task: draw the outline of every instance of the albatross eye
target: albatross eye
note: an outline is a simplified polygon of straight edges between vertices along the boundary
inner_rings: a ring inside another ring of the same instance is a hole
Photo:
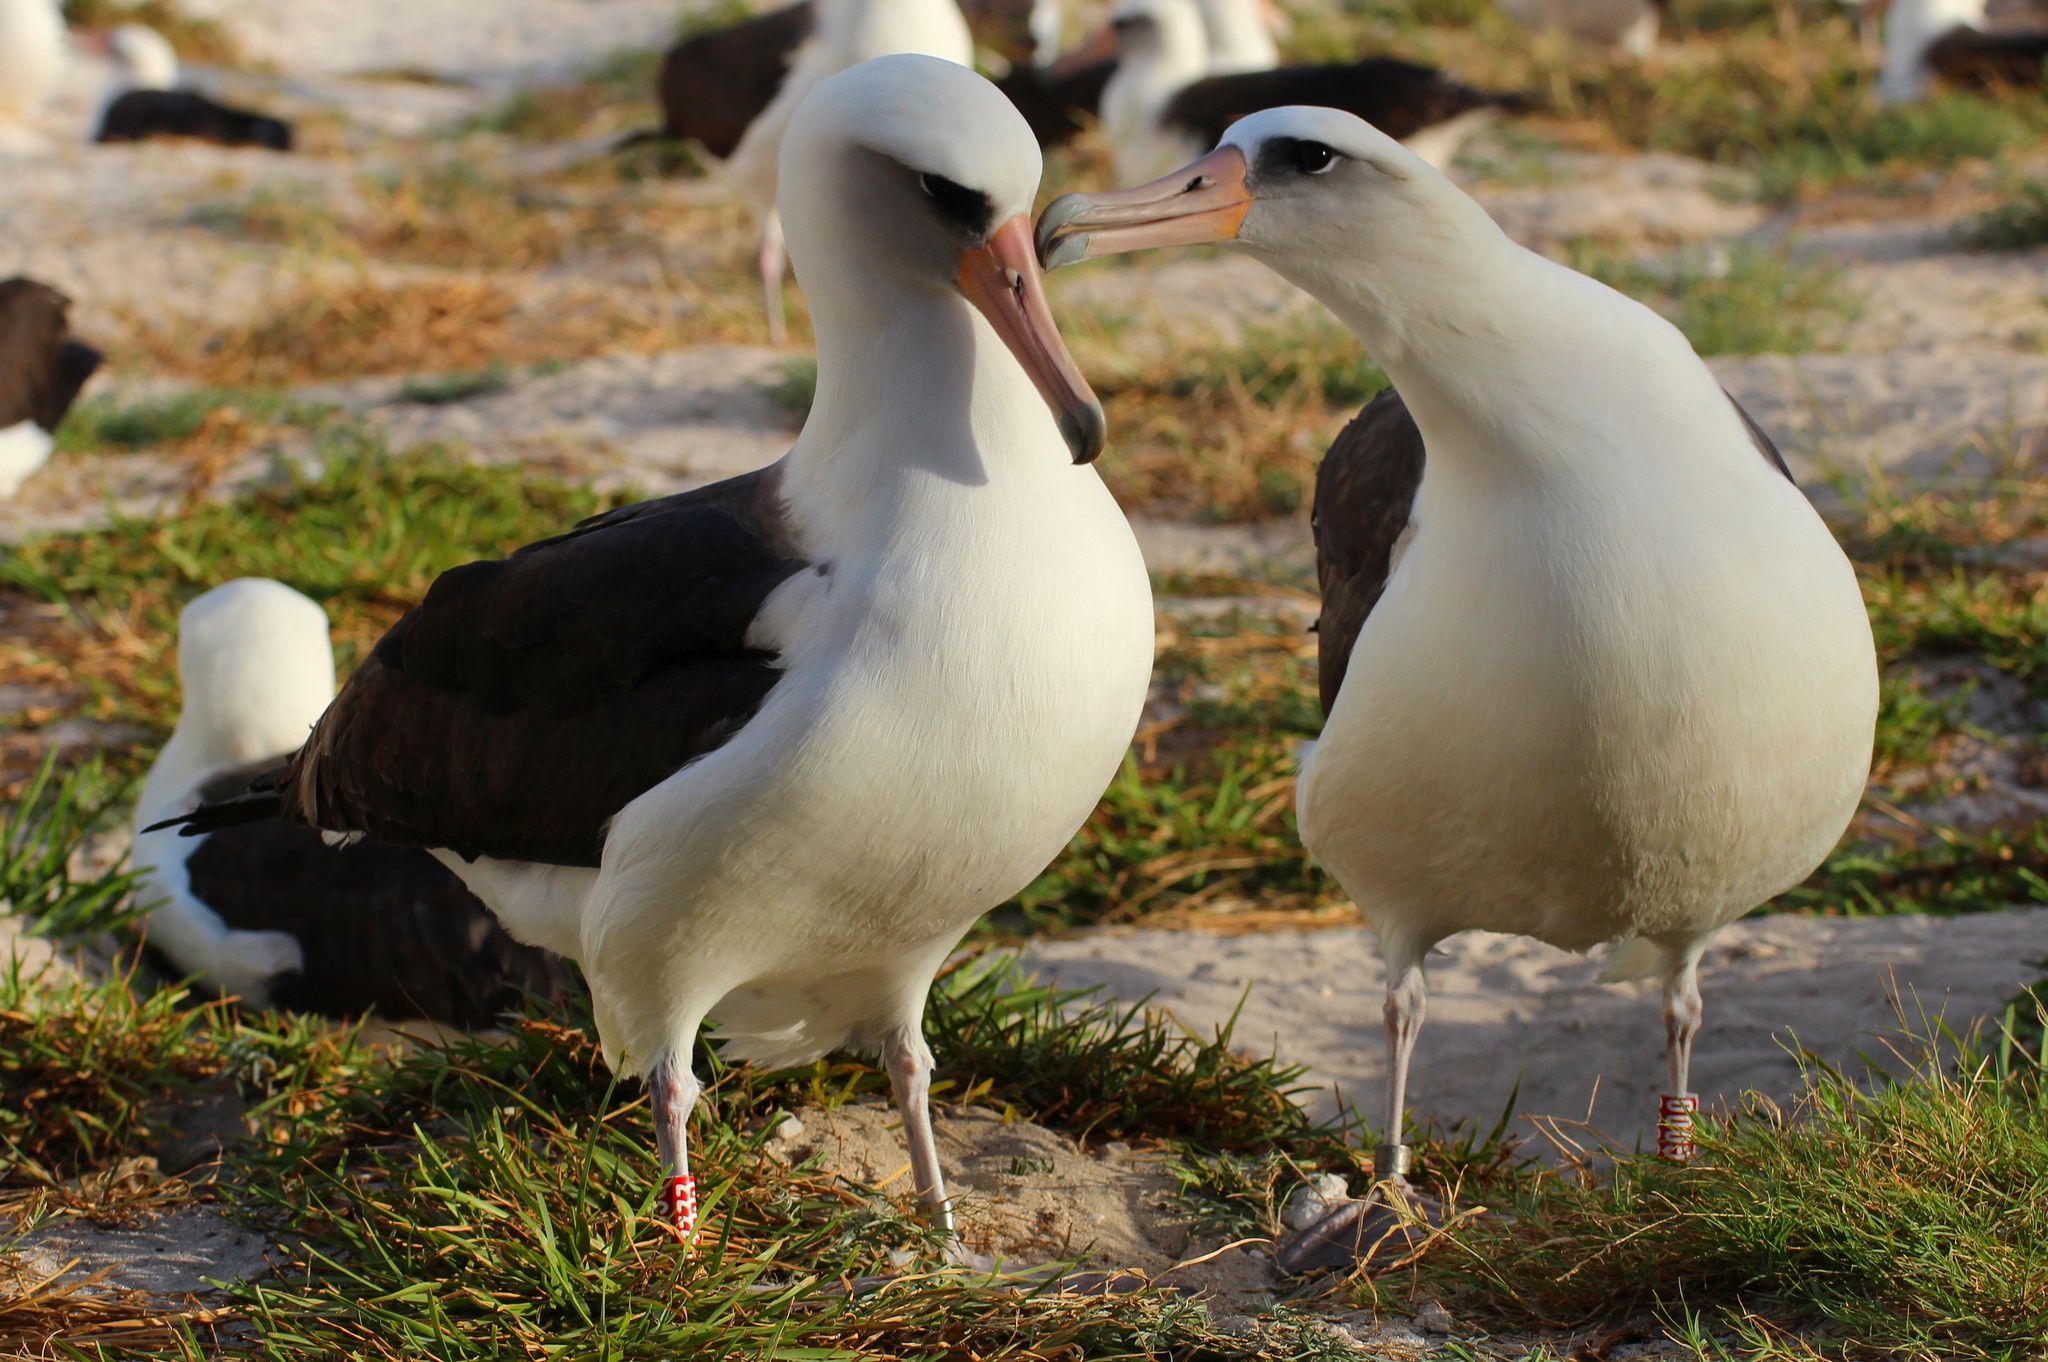
[[[993,204],[987,195],[941,176],[928,172],[918,175],[919,185],[942,219],[970,235],[978,236],[986,233],[991,225]]]
[[[1332,148],[1319,142],[1296,140],[1287,149],[1287,161],[1294,170],[1307,175],[1318,175],[1328,172],[1336,163],[1339,154]]]

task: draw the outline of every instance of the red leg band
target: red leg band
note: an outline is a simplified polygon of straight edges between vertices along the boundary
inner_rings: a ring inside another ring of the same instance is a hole
[[[681,1175],[668,1178],[660,1195],[658,1206],[661,1213],[686,1245],[694,1240],[698,1214],[697,1184],[693,1176]]]
[[[1693,1134],[1694,1119],[1699,1107],[1699,1097],[1694,1094],[1673,1095],[1664,1093],[1660,1098],[1658,1136],[1658,1154],[1660,1158],[1679,1163],[1689,1162],[1694,1155]]]

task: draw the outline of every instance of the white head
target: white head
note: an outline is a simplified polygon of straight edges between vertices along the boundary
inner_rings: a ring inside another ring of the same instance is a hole
[[[1519,253],[1477,203],[1403,145],[1348,112],[1298,106],[1264,111],[1233,124],[1214,152],[1148,185],[1111,193],[1066,195],[1047,207],[1039,222],[1040,255],[1048,268],[1149,246],[1234,242],[1336,310],[1382,358],[1404,327],[1442,318],[1456,325],[1454,299],[1479,292],[1482,276]]]
[[[1207,37],[1209,73],[1216,74],[1272,69],[1279,64],[1278,46],[1259,0],[1201,0],[1201,14]]]
[[[179,660],[183,704],[175,736],[191,742],[197,756],[209,764],[252,761],[297,750],[335,695],[335,668],[326,615],[319,605],[284,584],[269,579],[249,578],[228,582],[191,601],[180,615]]]
[[[176,88],[179,78],[179,60],[171,43],[155,29],[139,23],[117,25],[109,34],[107,40],[108,53],[118,68],[124,88],[150,90],[170,90]]]
[[[966,67],[922,55],[900,54],[867,61],[820,82],[794,112],[781,145],[778,203],[792,265],[804,287],[819,334],[821,400],[827,361],[871,347],[878,332],[914,315],[942,318],[963,299],[982,314],[1054,412],[1077,462],[1092,459],[1103,443],[1102,410],[1068,355],[1052,320],[1033,248],[1030,215],[1041,171],[1040,153],[1027,123],[998,89]]]
[[[1884,21],[1884,56],[1878,84],[1879,99],[1888,104],[1911,102],[1924,95],[1933,75],[1926,62],[1930,47],[1957,28],[1983,28],[1986,16],[1986,0],[1875,0]]]
[[[1202,12],[1193,0],[1118,0],[1111,10],[1110,25],[1115,38],[1120,64],[1156,63],[1160,69],[1173,72],[1185,83],[1208,72],[1210,43]]]

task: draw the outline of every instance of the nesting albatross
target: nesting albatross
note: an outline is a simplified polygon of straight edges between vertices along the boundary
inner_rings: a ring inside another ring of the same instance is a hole
[[[445,572],[351,678],[301,751],[251,794],[188,819],[195,830],[273,811],[329,831],[434,848],[519,938],[582,962],[607,1057],[649,1081],[674,1225],[687,1238],[696,1220],[685,1124],[698,1091],[689,1056],[701,1020],[715,1018],[727,1054],[775,1065],[804,1062],[847,1043],[879,1049],[891,1074],[922,1199],[950,1224],[926,1098],[931,1061],[920,1023],[931,978],[975,917],[1024,888],[1085,820],[1128,749],[1147,691],[1154,638],[1148,578],[1130,527],[1091,467],[1102,441],[1101,411],[1057,337],[1033,255],[1029,217],[1041,164],[1029,127],[993,86],[961,65],[900,54],[824,79],[793,116],[783,140],[779,203],[818,330],[818,397],[786,458],[759,473],[613,512],[510,556]]]
[[[82,389],[102,361],[100,353],[72,337],[69,326],[69,298],[49,286],[22,276],[0,281],[0,500],[13,497],[27,478],[46,463],[55,448],[55,433]]]
[[[1679,331],[1648,308],[1510,241],[1477,204],[1392,138],[1337,110],[1286,107],[1239,121],[1209,156],[1137,190],[1060,198],[1040,219],[1041,255],[1051,265],[1152,245],[1233,241],[1323,302],[1358,335],[1395,384],[1342,438],[1319,475],[1316,534],[1325,599],[1321,642],[1326,728],[1299,773],[1301,836],[1374,926],[1387,964],[1388,1102],[1377,1177],[1398,1186],[1406,1169],[1404,1086],[1425,1006],[1424,955],[1439,939],[1473,928],[1525,934],[1571,950],[1620,941],[1610,975],[1662,977],[1671,1071],[1660,1142],[1673,1157],[1689,1152],[1689,1050],[1702,1018],[1695,967],[1722,927],[1807,875],[1834,845],[1858,805],[1868,768],[1879,688],[1870,630],[1851,566],[1764,436],[1725,393]],[[1331,1245],[1359,1252],[1368,1216],[1353,1202],[1281,1253],[1282,1265],[1310,1263]]]

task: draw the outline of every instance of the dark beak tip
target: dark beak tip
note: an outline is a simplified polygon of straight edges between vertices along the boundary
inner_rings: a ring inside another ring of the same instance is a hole
[[[1084,405],[1062,413],[1059,424],[1062,435],[1070,450],[1075,465],[1091,464],[1100,455],[1106,443],[1106,417],[1099,402],[1091,400]]]
[[[1068,243],[1053,240],[1059,231],[1074,219],[1087,211],[1090,206],[1085,197],[1078,193],[1068,193],[1055,200],[1041,213],[1036,224],[1035,243],[1042,268],[1051,269],[1080,257],[1071,256],[1061,249]]]

